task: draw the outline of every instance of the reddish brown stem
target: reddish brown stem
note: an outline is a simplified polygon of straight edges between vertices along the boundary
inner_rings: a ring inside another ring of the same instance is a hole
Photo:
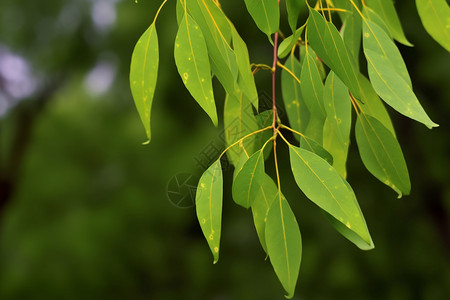
[[[275,134],[276,130],[277,109],[276,106],[276,73],[277,61],[278,41],[278,32],[276,32],[274,38],[274,52],[273,56],[272,77],[272,100],[273,108],[272,106],[273,114],[273,121],[272,126]]]

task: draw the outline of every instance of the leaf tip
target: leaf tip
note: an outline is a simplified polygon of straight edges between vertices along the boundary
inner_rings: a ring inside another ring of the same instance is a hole
[[[142,145],[145,145],[143,146],[150,144],[150,137],[147,141],[143,142],[142,141]]]
[[[292,299],[294,295],[294,292],[291,292],[286,295],[285,296],[286,299]]]

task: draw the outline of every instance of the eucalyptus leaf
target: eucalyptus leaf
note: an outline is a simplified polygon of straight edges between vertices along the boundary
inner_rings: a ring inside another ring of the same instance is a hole
[[[196,196],[196,212],[203,233],[213,254],[215,264],[219,258],[219,253],[221,229],[222,208],[223,192],[223,181],[222,170],[220,160],[217,160],[207,169],[200,179],[198,185]]]
[[[309,151],[290,145],[289,144],[291,167],[296,182],[299,187],[308,198],[321,208],[357,234],[369,245],[371,240],[365,221],[355,197],[353,191],[348,188],[344,180],[331,165],[319,156]]]
[[[269,36],[277,31],[279,26],[280,11],[279,10],[278,0],[245,0],[246,7],[259,29],[263,32],[268,36]]]
[[[407,166],[400,146],[397,140],[392,134],[383,124],[373,117],[368,115],[359,114],[355,131],[356,139],[362,160],[367,169],[377,178],[382,182],[390,187],[398,193],[399,198],[404,194],[408,195],[410,191],[411,187]]]
[[[309,42],[316,52],[319,57],[324,61],[326,65],[331,68],[349,88],[354,97],[360,100],[360,91],[357,74],[358,74],[356,66],[353,59],[352,59],[346,46],[334,24],[327,22],[322,16],[322,15],[310,7],[310,11],[307,28],[307,37]]]
[[[390,64],[395,72],[398,73],[409,86],[412,87],[411,79],[410,78],[405,64],[398,48],[381,27],[367,19],[363,26],[363,34],[364,38],[363,41],[364,51],[370,50],[377,53],[385,58],[386,62]]]
[[[197,23],[204,35],[210,60],[211,69],[228,93],[232,94],[237,92],[237,86],[238,68],[235,54],[231,46],[231,26],[223,12],[217,6],[212,0],[186,0],[187,11]]]
[[[312,49],[308,49],[306,52],[306,56],[303,62],[300,79],[302,83],[301,86],[301,93],[310,113],[310,117],[307,130],[307,134],[322,146],[323,140],[323,125],[325,121],[326,114],[323,102],[323,92],[324,88],[320,74],[314,59]]]
[[[186,87],[194,98],[210,117],[216,127],[218,125],[218,120],[212,85],[210,64],[208,58],[208,53],[204,37],[200,28],[194,20],[189,14],[185,14],[181,22],[175,41],[175,51],[174,55],[178,71]]]
[[[233,200],[239,205],[245,208],[249,208],[252,204],[254,200],[259,192],[264,179],[264,161],[263,148],[253,154],[243,165],[239,172],[237,174],[233,182],[232,188],[232,192]]]
[[[408,117],[424,124],[429,128],[435,127],[439,126],[432,121],[426,113],[409,85],[396,71],[385,57],[369,49],[365,49],[364,53],[368,62],[368,73],[373,87],[379,96],[389,105],[402,114]]]
[[[301,260],[302,250],[301,234],[294,214],[285,198],[281,194],[274,202],[270,207],[267,217],[265,236],[267,245],[267,252],[274,270],[287,293],[286,297],[289,299],[293,297],[299,272]]]
[[[130,85],[135,104],[143,124],[149,143],[151,139],[151,131],[150,127],[151,117],[151,109],[157,80],[159,61],[159,52],[158,39],[155,25],[153,22],[150,26],[139,39],[134,49],[132,56],[130,68]]]
[[[450,7],[447,0],[416,0],[416,4],[419,15],[424,26],[427,32],[443,47],[450,52]]]

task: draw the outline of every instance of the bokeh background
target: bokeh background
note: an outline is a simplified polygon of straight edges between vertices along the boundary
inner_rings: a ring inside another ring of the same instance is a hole
[[[135,42],[151,22],[161,1],[103,0],[1,0],[0,8],[0,299],[284,299],[282,289],[258,242],[250,213],[234,204],[230,196],[232,169],[226,170],[221,259],[217,265],[212,265],[212,257],[198,225],[190,196],[179,203],[168,190],[190,195],[189,185],[176,185],[173,180],[192,176],[187,183],[194,184],[203,171],[198,161],[213,142],[219,140],[223,130],[215,128],[184,88],[176,70],[173,57],[173,42],[176,34],[175,1],[168,1],[157,22],[161,53],[159,77],[152,115],[152,143],[142,147],[145,136],[128,87],[129,62]],[[431,130],[390,110],[409,167],[412,184],[411,195],[398,200],[395,193],[372,177],[363,167],[354,140],[350,151],[349,176],[369,226],[376,248],[368,252],[361,251],[333,230],[319,210],[301,194],[289,172],[286,148],[280,147],[283,190],[297,216],[303,239],[303,258],[295,299],[450,299],[450,172],[450,121],[450,55],[427,35],[411,1],[399,1],[396,5],[408,38],[416,47],[399,46],[409,68],[416,92],[430,116],[441,127]],[[224,9],[248,43],[253,62],[270,64],[272,52],[265,36],[259,32],[247,13],[243,1],[221,1]],[[260,72],[255,76],[262,91],[270,86],[268,73]],[[224,94],[218,85],[216,95],[221,108]]]

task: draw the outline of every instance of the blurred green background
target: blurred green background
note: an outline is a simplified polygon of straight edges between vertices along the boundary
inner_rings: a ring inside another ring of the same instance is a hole
[[[168,189],[173,190],[175,175],[191,174],[193,183],[203,171],[197,162],[213,142],[220,141],[221,129],[216,129],[183,87],[176,70],[173,57],[173,42],[176,34],[175,1],[168,1],[157,23],[161,52],[159,77],[152,115],[152,143],[142,147],[145,136],[128,87],[129,62],[135,42],[151,22],[161,1],[140,0],[138,4],[131,0],[46,0],[42,1],[2,0],[0,6],[0,299],[284,299],[282,289],[258,242],[250,213],[234,204],[230,196],[232,170],[226,170],[221,257],[217,265],[212,265],[212,257],[199,227],[189,198],[178,205],[169,200]],[[430,116],[441,127],[431,130],[390,110],[409,167],[412,184],[412,194],[401,199],[365,171],[353,140],[349,162],[349,180],[355,190],[376,246],[373,251],[363,252],[335,232],[317,208],[301,195],[292,178],[285,148],[280,147],[283,190],[297,216],[303,239],[303,258],[295,299],[450,299],[450,189],[449,86],[450,55],[426,34],[411,1],[398,1],[397,8],[409,40],[416,46],[412,48],[399,46],[409,68],[416,92]],[[252,62],[270,64],[272,53],[266,37],[259,32],[247,13],[243,1],[222,1],[223,8],[249,45]],[[258,85],[264,90],[270,86],[268,73],[261,72],[256,75]],[[221,108],[224,94],[218,85],[216,95]],[[183,187],[181,192],[189,194],[189,188]]]

